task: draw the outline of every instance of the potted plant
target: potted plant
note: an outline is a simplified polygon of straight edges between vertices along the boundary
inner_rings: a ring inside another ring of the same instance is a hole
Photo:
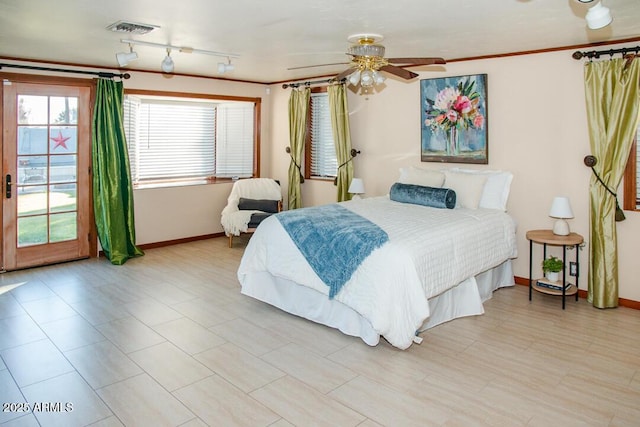
[[[555,282],[559,280],[559,273],[564,267],[563,261],[558,258],[554,256],[550,256],[542,261],[542,268],[545,275],[548,280]]]

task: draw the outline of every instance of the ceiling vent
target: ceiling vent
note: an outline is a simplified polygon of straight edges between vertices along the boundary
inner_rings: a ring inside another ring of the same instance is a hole
[[[153,25],[121,21],[119,21],[108,26],[107,29],[111,31],[116,32],[131,34],[136,34],[141,35],[146,34],[160,27]]]

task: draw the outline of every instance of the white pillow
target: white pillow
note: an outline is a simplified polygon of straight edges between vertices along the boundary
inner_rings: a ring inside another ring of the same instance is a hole
[[[400,169],[400,175],[399,182],[403,184],[411,184],[423,186],[441,188],[445,180],[445,176],[443,172],[436,170],[425,169],[414,167],[405,167]]]
[[[450,171],[470,174],[487,176],[487,181],[484,188],[482,196],[479,203],[479,208],[496,209],[506,211],[510,191],[510,187],[513,177],[511,172],[496,170],[480,170],[453,168]]]
[[[456,207],[460,207],[472,209],[477,209],[487,180],[487,176],[476,174],[469,174],[447,170],[444,172],[445,178],[444,187],[452,189],[456,192]]]

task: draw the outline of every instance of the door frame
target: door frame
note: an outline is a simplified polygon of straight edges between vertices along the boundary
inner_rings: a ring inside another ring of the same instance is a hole
[[[6,73],[0,72],[0,80],[3,82],[0,85],[0,100],[4,100],[4,87],[5,81],[20,83],[29,83],[56,86],[54,85],[88,87],[90,91],[89,100],[89,108],[90,112],[89,123],[90,123],[89,130],[89,175],[90,181],[88,190],[89,204],[89,258],[96,258],[98,255],[98,249],[97,232],[95,224],[95,217],[93,207],[93,186],[91,185],[93,172],[92,167],[92,127],[94,111],[96,88],[97,84],[95,79],[61,77],[38,74]],[[0,166],[1,172],[0,177],[4,177],[5,173],[3,150],[0,149]],[[0,244],[0,260],[4,260],[4,252],[3,245]],[[4,232],[3,227],[0,227],[0,242],[4,242]],[[1,190],[4,195],[5,187],[4,179],[0,179],[0,183]],[[4,135],[4,125],[2,120],[0,120],[0,135]],[[0,117],[3,117],[4,102],[0,102]],[[0,203],[0,218],[4,218],[3,203]]]

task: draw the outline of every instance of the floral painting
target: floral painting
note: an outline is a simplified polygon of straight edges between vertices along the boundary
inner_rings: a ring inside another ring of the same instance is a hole
[[[487,74],[450,77],[421,80],[421,160],[425,162],[443,162],[488,164],[487,113]]]

